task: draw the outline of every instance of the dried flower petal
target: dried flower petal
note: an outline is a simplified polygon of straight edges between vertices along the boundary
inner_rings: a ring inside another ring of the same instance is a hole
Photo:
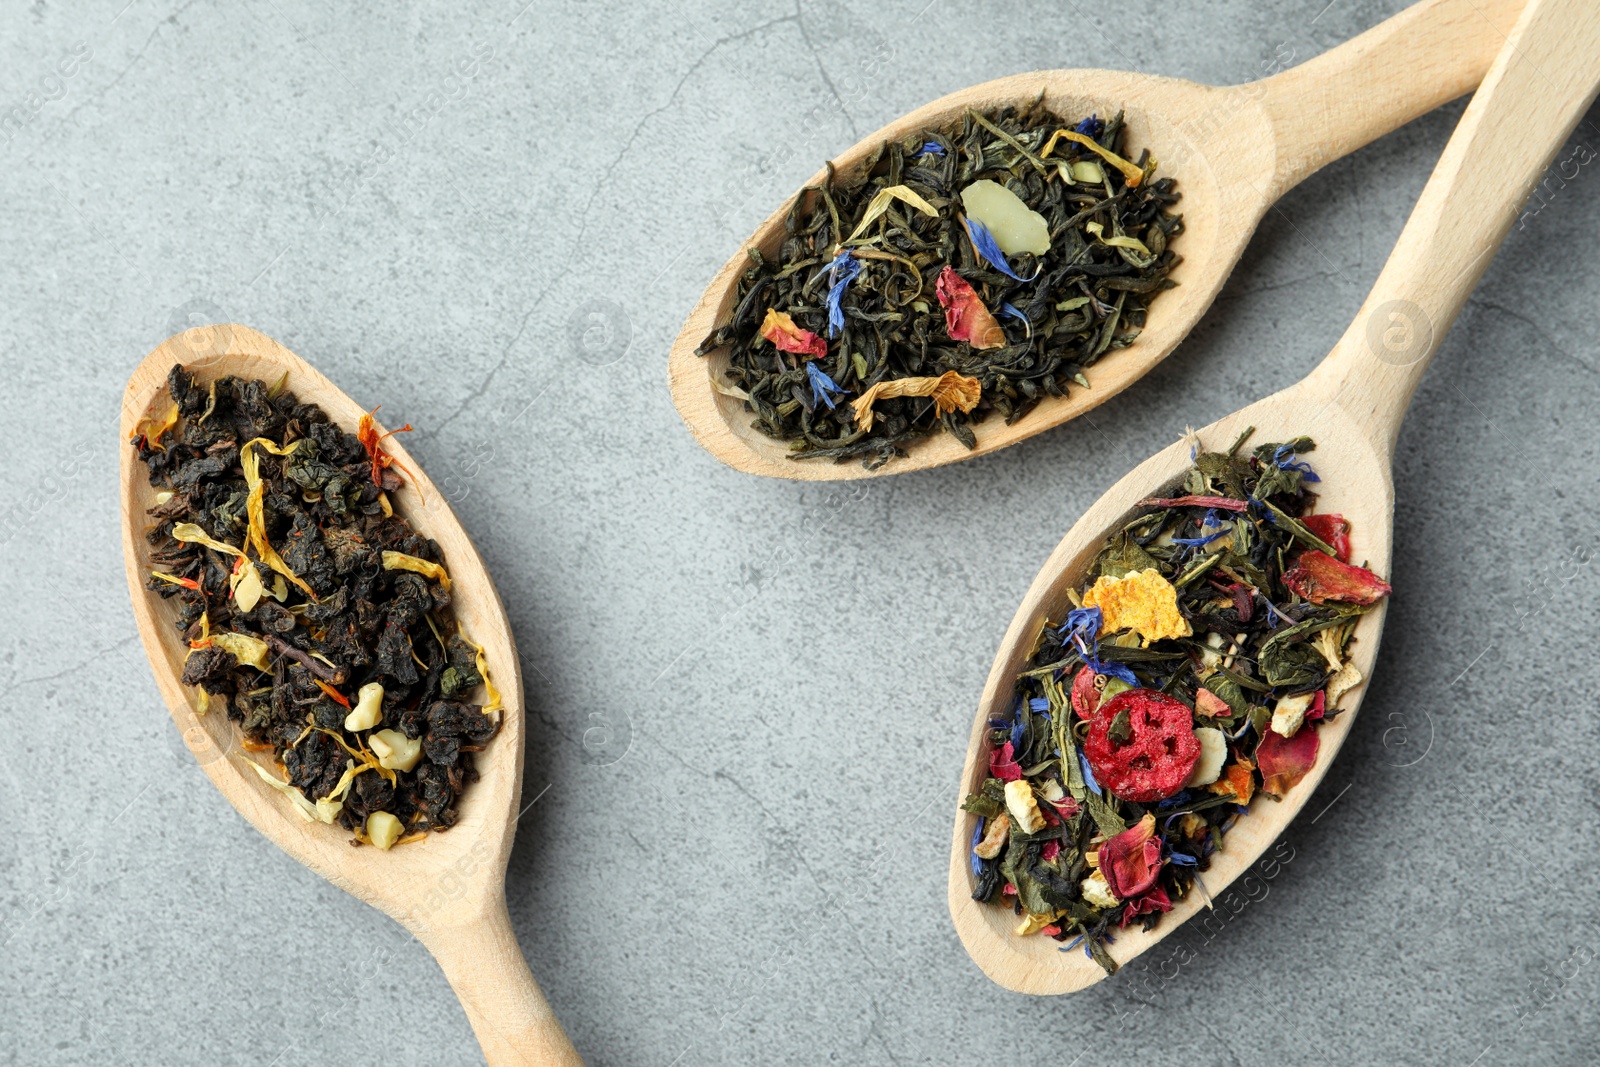
[[[383,570],[402,570],[416,573],[436,582],[447,592],[451,589],[450,579],[444,567],[437,563],[393,550],[384,550],[381,555]]]
[[[142,437],[147,447],[159,451],[165,451],[165,445],[161,443],[161,438],[175,427],[179,419],[179,409],[176,401],[169,400],[169,408],[159,417],[144,416],[135,424],[135,442]]]
[[[969,413],[981,399],[981,384],[977,379],[964,376],[954,371],[948,371],[937,377],[911,377],[881,381],[868,388],[852,405],[859,428],[864,431],[870,430],[875,421],[873,405],[878,399],[911,396],[925,396],[933,399],[937,413],[942,415],[957,410]]]
[[[922,197],[905,185],[896,185],[879,190],[868,204],[861,221],[844,243],[855,241],[864,230],[887,210],[897,199],[927,216],[938,218],[938,211]]]
[[[1126,903],[1119,925],[1126,928],[1138,915],[1155,912],[1164,913],[1172,911],[1172,903],[1166,890],[1159,885],[1152,885],[1146,892]]]
[[[1334,513],[1303,515],[1300,520],[1312,534],[1335,549],[1337,557],[1341,562],[1348,562],[1350,557],[1350,546],[1349,532],[1352,526],[1342,515]]]
[[[989,349],[1003,346],[1006,342],[1004,331],[971,285],[947,264],[937,278],[935,288],[940,305],[944,308],[948,334],[953,340],[969,342],[975,349]]]
[[[1366,605],[1372,604],[1392,592],[1392,587],[1368,569],[1345,563],[1321,551],[1309,550],[1303,552],[1296,558],[1295,565],[1283,574],[1284,585],[1309,602],[1317,604],[1333,601]]]
[[[371,477],[374,484],[381,490],[387,488],[398,488],[398,482],[386,487],[382,475],[384,470],[392,466],[399,466],[415,484],[415,476],[381,447],[381,440],[396,433],[412,432],[412,426],[408,423],[397,429],[380,434],[373,417],[382,405],[363,415],[358,421],[357,438],[369,455]]]
[[[1161,864],[1162,840],[1154,833],[1154,815],[1147,813],[1132,827],[1106,840],[1099,848],[1099,868],[1111,892],[1120,900],[1129,900],[1146,891],[1155,883]]]
[[[782,351],[798,354],[808,358],[819,358],[827,354],[827,344],[825,339],[810,331],[800,328],[788,314],[769,308],[758,332],[760,336]]]
[[[1130,189],[1139,186],[1144,178],[1144,170],[1135,164],[1115,154],[1099,145],[1094,139],[1076,130],[1058,130],[1053,134],[1039,154],[1041,158],[1048,157],[1059,140],[1069,140],[1085,146],[1122,172]]]
[[[1118,579],[1102,575],[1083,597],[1085,606],[1098,606],[1103,614],[1102,635],[1130,628],[1147,643],[1154,640],[1190,636],[1193,630],[1177,609],[1176,588],[1156,568],[1147,568]]]
[[[1008,740],[1000,748],[991,750],[989,755],[990,765],[990,776],[1008,782],[1014,781],[1021,778],[1021,769],[1019,764],[1015,761],[1012,744]]]
[[[1262,790],[1281,797],[1305,776],[1314,765],[1319,747],[1318,729],[1300,729],[1292,738],[1285,738],[1273,731],[1267,731],[1256,751],[1256,757],[1263,779]]]

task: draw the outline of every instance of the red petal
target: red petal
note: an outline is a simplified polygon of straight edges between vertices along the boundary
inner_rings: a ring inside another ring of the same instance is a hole
[[[1041,860],[1047,862],[1056,858],[1061,849],[1060,842],[1055,840],[1045,841],[1042,847],[1040,855]],[[1045,810],[1041,807],[1041,811]]]
[[[1207,689],[1201,688],[1195,691],[1196,712],[1211,718],[1227,717],[1233,714],[1232,708],[1219,696]]]
[[[1281,797],[1303,778],[1315,764],[1319,746],[1318,729],[1303,727],[1292,738],[1285,738],[1274,731],[1268,730],[1256,752],[1257,765],[1263,778],[1262,790]]]
[[[1295,565],[1282,576],[1285,586],[1309,602],[1318,605],[1330,600],[1364,605],[1373,603],[1392,592],[1392,587],[1367,569],[1342,562],[1320,551],[1308,550],[1296,557]]]
[[[1136,899],[1128,901],[1119,924],[1126,928],[1138,915],[1151,912],[1169,912],[1172,908],[1171,900],[1165,889],[1157,884]]]
[[[1306,721],[1314,721],[1321,720],[1325,713],[1325,691],[1319,690],[1316,694],[1313,703],[1304,716]]]
[[[1349,538],[1350,524],[1342,515],[1334,513],[1303,516],[1300,520],[1314,535],[1334,548],[1338,559],[1343,562],[1348,562],[1350,555],[1350,542]]]
[[[1125,900],[1135,898],[1154,884],[1161,865],[1161,840],[1154,835],[1154,818],[1148,814],[1128,830],[1114,836],[1101,845],[1099,851],[1099,866],[1108,886],[1117,898]]]
[[[1246,501],[1216,496],[1196,496],[1190,495],[1173,498],[1151,498],[1140,501],[1140,506],[1169,507],[1196,506],[1244,513],[1248,505]]]
[[[811,358],[820,358],[827,354],[827,345],[825,339],[812,332],[797,326],[789,315],[770,308],[760,328],[760,336],[772,343],[780,350],[798,354]]]
[[[936,295],[945,312],[948,334],[953,340],[969,342],[976,349],[999,348],[1006,343],[1003,330],[970,284],[946,264],[936,281]]]
[[[990,764],[990,776],[1006,781],[1011,781],[1021,779],[1021,766],[1015,762],[1012,743],[1008,741],[998,749],[992,749],[989,754]]]

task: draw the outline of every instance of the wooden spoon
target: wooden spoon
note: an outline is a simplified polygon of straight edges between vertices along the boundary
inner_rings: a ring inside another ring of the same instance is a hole
[[[1205,428],[1199,435],[1208,448],[1226,447],[1246,426],[1255,426],[1254,443],[1311,435],[1319,446],[1311,457],[1322,477],[1318,510],[1343,513],[1353,523],[1354,556],[1387,575],[1391,556],[1393,501],[1391,462],[1401,420],[1427,363],[1509,229],[1530,189],[1597,93],[1600,17],[1590,0],[1532,0],[1460,122],[1377,282],[1355,320],[1323,363],[1301,382]],[[1040,571],[1003,639],[973,723],[961,792],[978,789],[986,772],[987,718],[1009,713],[1017,698],[1014,684],[1044,619],[1059,621],[1108,534],[1128,517],[1139,501],[1178,478],[1190,463],[1188,445],[1180,441],[1147,460],[1118,482],[1075,524]],[[1009,989],[1036,994],[1070,993],[1100,980],[1104,972],[1080,951],[1063,952],[1053,939],[1012,934],[1017,921],[1009,909],[974,902],[968,857],[975,816],[957,810],[952,845],[947,898],[955,926],[969,953],[988,977]],[[1313,770],[1279,803],[1259,802],[1232,828],[1203,878],[1213,898],[1249,867],[1306,803],[1353,725],[1355,706],[1320,728],[1320,752]],[[1153,946],[1203,906],[1202,893],[1191,892],[1151,931],[1119,930],[1110,955],[1123,963]],[[1385,615],[1381,607],[1362,617],[1351,652],[1361,673],[1370,679]]]
[[[156,502],[144,466],[130,446],[122,449],[121,484],[125,562],[135,618],[154,674],[175,723],[211,781],[254,827],[294,858],[336,885],[398,920],[431,950],[457,993],[489,1064],[581,1064],[529,970],[509,922],[503,881],[517,820],[523,761],[523,691],[518,658],[504,608],[477,551],[440,492],[394,437],[384,443],[413,476],[394,502],[417,531],[439,542],[452,581],[453,609],[466,634],[482,645],[504,702],[501,731],[477,760],[481,778],[463,794],[458,825],[388,851],[351,845],[350,835],[337,826],[307,823],[247,766],[234,727],[223,714],[198,715],[180,678],[187,647],[174,623],[176,608],[143,588],[150,572],[147,510]],[[197,327],[168,339],[148,355],[129,377],[121,417],[122,441],[135,434],[135,425],[166,392],[166,375],[174,363],[183,363],[204,383],[226,374],[275,382],[287,372],[287,387],[353,433],[363,410],[319,372],[273,339],[241,325]]]
[[[993,417],[974,427],[978,446],[970,451],[948,433],[934,434],[909,446],[909,454],[869,472],[858,461],[789,460],[787,443],[758,433],[743,402],[713,389],[729,366],[726,349],[701,358],[694,349],[733,312],[739,278],[749,266],[746,247],[774,258],[783,239],[787,202],[762,223],[714,278],[679,334],[670,354],[669,379],[675,405],[698,441],[720,461],[747,473],[807,481],[855,479],[936,467],[1003,448],[1095,408],[1148,372],[1177,346],[1211,305],[1268,208],[1310,173],[1477,86],[1522,7],[1522,0],[1425,0],[1328,53],[1262,81],[1226,89],[1128,72],[1093,70],[1046,71],[1002,78],[945,96],[870,134],[835,160],[839,173],[848,179],[884,141],[900,141],[929,129],[958,128],[966,111],[1023,105],[1041,95],[1058,115],[1124,112],[1130,147],[1149,150],[1160,163],[1158,174],[1177,178],[1186,230],[1173,244],[1184,260],[1170,275],[1180,285],[1154,302],[1144,331],[1133,345],[1105,357],[1086,372],[1091,389],[1072,388],[1066,397],[1046,398],[1013,426]],[[807,185],[820,186],[826,174],[820,170]]]

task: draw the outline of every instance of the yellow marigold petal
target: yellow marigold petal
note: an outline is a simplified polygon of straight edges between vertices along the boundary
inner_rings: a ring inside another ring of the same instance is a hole
[[[873,405],[878,399],[911,396],[925,396],[933,399],[937,412],[942,415],[955,410],[969,413],[977,404],[981,396],[981,384],[978,379],[961,375],[954,371],[948,371],[937,377],[911,377],[881,381],[868,388],[852,405],[858,426],[862,431],[870,431],[875,421]]]
[[[437,563],[392,550],[383,550],[382,555],[382,565],[385,570],[403,570],[417,573],[440,584],[447,593],[450,589],[450,579],[444,567]]]
[[[1083,597],[1085,607],[1099,607],[1102,612],[1102,634],[1131,629],[1147,642],[1163,639],[1190,636],[1193,630],[1178,610],[1175,587],[1153,567],[1118,578],[1101,576]]]

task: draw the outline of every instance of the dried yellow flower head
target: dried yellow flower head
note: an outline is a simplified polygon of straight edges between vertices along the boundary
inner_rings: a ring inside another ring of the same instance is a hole
[[[1118,578],[1101,576],[1083,597],[1085,607],[1100,607],[1102,614],[1102,635],[1130,628],[1146,642],[1163,639],[1190,636],[1193,629],[1178,611],[1175,587],[1153,567]]]

